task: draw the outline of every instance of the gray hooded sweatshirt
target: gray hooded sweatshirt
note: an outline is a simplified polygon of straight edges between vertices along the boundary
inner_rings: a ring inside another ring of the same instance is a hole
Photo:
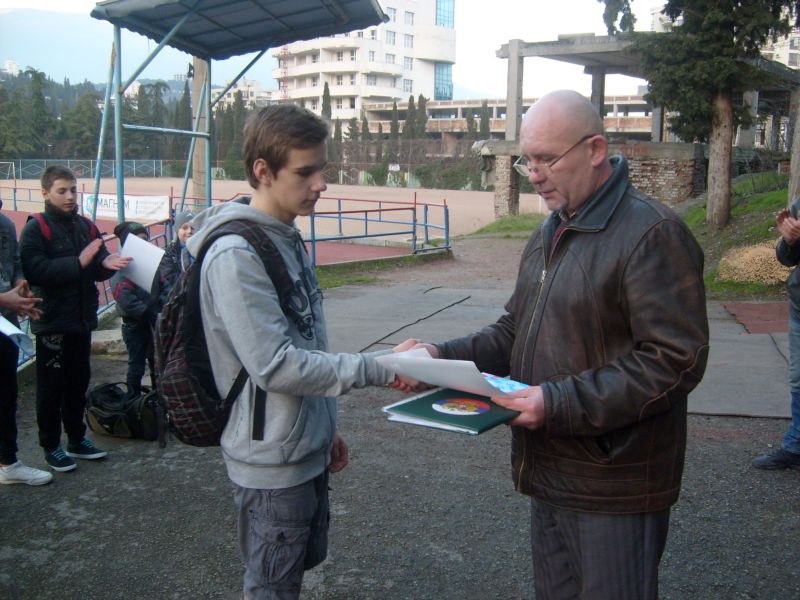
[[[303,315],[304,327],[302,331],[282,312],[276,291],[256,251],[241,236],[227,235],[214,242],[205,256],[201,271],[201,314],[215,381],[220,395],[226,396],[242,366],[247,370],[249,378],[232,411],[221,439],[221,445],[230,480],[243,487],[258,489],[281,489],[301,484],[321,474],[329,463],[333,437],[336,430],[336,396],[358,387],[389,384],[395,376],[376,362],[373,357],[384,352],[359,354],[329,353],[322,304],[322,294],[296,229],[252,207],[235,202],[208,208],[193,219],[196,232],[188,241],[187,248],[195,257],[211,232],[229,220],[246,219],[262,226],[281,254],[294,285],[293,302]],[[252,440],[254,404],[256,385],[267,392],[264,441]]]

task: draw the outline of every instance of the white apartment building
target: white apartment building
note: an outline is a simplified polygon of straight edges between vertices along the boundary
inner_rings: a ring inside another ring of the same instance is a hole
[[[251,109],[260,108],[272,103],[274,92],[264,89],[258,81],[247,79],[243,77],[229,90],[225,94],[220,100],[217,105],[217,109],[224,107],[227,108],[233,105],[236,91],[241,92],[243,102],[246,108]],[[212,97],[216,97],[215,93]]]
[[[421,94],[432,100],[451,100],[453,95],[452,68],[455,58],[454,0],[384,0],[381,5],[389,20],[379,26],[329,37],[292,43],[274,50],[279,66],[272,72],[279,85],[276,99],[293,101],[317,113],[321,113],[324,84],[329,84],[332,118],[343,121],[361,117],[363,104],[407,99],[412,94],[416,98]]]

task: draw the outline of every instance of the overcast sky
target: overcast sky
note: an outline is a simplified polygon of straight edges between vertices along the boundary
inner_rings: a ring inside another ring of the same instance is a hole
[[[456,0],[456,63],[453,69],[453,79],[456,90],[469,90],[471,97],[495,98],[505,96],[507,61],[496,58],[495,53],[502,45],[515,38],[530,42],[555,40],[559,34],[580,33],[606,34],[602,18],[603,4],[595,0],[558,0],[547,2],[543,0]],[[100,41],[91,73],[103,73],[99,77],[87,75],[88,64],[63,64],[63,73],[51,72],[53,67],[26,63],[21,49],[11,48],[2,42],[4,37],[2,12],[7,9],[20,8],[88,14],[96,3],[92,0],[0,0],[0,61],[13,57],[22,67],[31,66],[43,70],[56,81],[68,76],[71,81],[81,81],[86,77],[97,83],[104,83],[113,28],[108,24],[108,39]],[[524,66],[524,96],[533,98],[554,89],[571,88],[588,95],[590,91],[590,78],[582,73],[583,68],[549,60],[528,58]],[[176,73],[183,72],[190,59],[187,55],[172,50],[167,54],[163,53],[141,74],[142,78],[167,78]],[[156,44],[135,34],[127,33],[123,39],[123,79],[142,61]],[[236,75],[253,55],[215,62],[212,68],[215,84],[220,84]],[[606,94],[633,94],[644,81],[620,76],[607,77]],[[650,8],[663,4],[663,0],[633,0],[632,4],[637,17],[637,29],[646,30],[650,29]],[[263,81],[271,72],[272,60],[264,57],[248,76]],[[70,42],[69,31],[58,31],[51,40],[31,40],[42,47]],[[379,0],[380,6],[386,6],[386,0]]]

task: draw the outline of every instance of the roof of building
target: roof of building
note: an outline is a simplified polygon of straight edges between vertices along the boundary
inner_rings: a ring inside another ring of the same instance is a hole
[[[217,60],[274,47],[294,41],[305,40],[368,27],[379,24],[387,19],[376,0],[107,0],[98,3],[92,11],[91,16],[138,33],[160,43],[180,20],[189,15],[182,27],[171,38],[168,45],[200,58]]]

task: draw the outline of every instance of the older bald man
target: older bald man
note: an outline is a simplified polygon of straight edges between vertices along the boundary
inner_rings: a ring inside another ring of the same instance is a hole
[[[514,167],[528,179],[553,212],[532,235],[523,254],[515,289],[500,320],[469,336],[426,347],[441,358],[474,360],[481,370],[506,375],[531,386],[511,399],[494,400],[521,413],[511,424],[513,478],[517,490],[531,497],[531,539],[536,600],[657,600],[658,567],[667,539],[670,509],[678,498],[685,457],[687,395],[703,377],[708,351],[708,331],[703,280],[703,253],[685,225],[670,209],[631,186],[625,157],[610,156],[600,116],[586,99],[573,91],[558,91],[541,98],[524,116],[521,132],[521,155]]]

